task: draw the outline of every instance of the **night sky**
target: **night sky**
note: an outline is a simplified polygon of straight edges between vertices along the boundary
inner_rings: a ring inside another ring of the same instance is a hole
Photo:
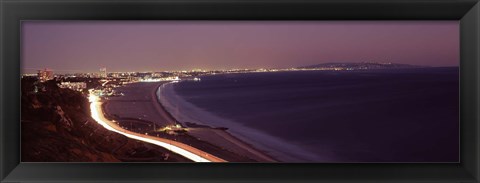
[[[58,73],[96,72],[102,67],[107,67],[108,72],[121,71],[151,71],[207,69],[256,68],[288,68],[330,62],[360,62],[364,61],[387,62],[435,66],[459,66],[459,21],[391,21],[387,22],[375,21],[313,21],[309,22],[281,21],[270,22],[260,21],[24,21],[22,25],[22,63],[23,73],[33,73],[40,68],[49,68]]]

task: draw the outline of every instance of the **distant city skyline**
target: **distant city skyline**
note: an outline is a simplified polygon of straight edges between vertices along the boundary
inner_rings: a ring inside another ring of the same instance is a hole
[[[324,63],[347,62],[388,62],[404,64],[438,66],[459,66],[459,21],[311,21],[307,22],[281,21],[112,21],[24,21],[22,25],[22,73],[36,73],[37,69],[49,68],[58,73],[97,72],[106,67],[108,72],[185,70],[200,69],[210,70],[240,68],[290,68]]]

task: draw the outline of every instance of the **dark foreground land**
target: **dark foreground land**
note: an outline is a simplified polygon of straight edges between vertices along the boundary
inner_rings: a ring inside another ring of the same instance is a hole
[[[190,160],[178,155],[158,146],[130,139],[122,135],[107,130],[98,124],[90,117],[89,104],[86,94],[68,89],[59,89],[54,80],[43,83],[39,83],[33,78],[29,79],[25,78],[22,81],[21,116],[21,161],[26,162],[141,162],[189,162]],[[39,90],[35,93],[35,86]]]

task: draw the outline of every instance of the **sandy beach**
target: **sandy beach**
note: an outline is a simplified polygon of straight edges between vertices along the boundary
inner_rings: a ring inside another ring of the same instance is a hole
[[[197,148],[231,162],[275,162],[277,161],[264,153],[256,149],[249,144],[240,140],[229,133],[225,129],[213,128],[206,126],[191,124],[184,124],[178,121],[169,114],[159,102],[156,94],[157,88],[167,82],[154,82],[152,83],[132,83],[116,89],[117,91],[122,92],[125,96],[108,97],[103,107],[107,117],[118,122],[122,126],[129,130],[169,139],[181,142]],[[154,130],[170,125],[176,125],[176,123],[186,128],[186,132],[181,134],[168,134]]]

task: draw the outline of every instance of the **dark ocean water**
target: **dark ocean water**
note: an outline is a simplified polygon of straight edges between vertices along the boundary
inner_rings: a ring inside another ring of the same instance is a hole
[[[178,117],[179,113],[188,117],[179,120],[228,127],[233,133],[282,160],[292,162],[446,162],[458,162],[459,130],[459,76],[458,67],[453,68],[441,68],[363,71],[310,71],[214,75],[202,77],[200,82],[184,81],[165,87],[165,94],[172,105],[168,109]]]

